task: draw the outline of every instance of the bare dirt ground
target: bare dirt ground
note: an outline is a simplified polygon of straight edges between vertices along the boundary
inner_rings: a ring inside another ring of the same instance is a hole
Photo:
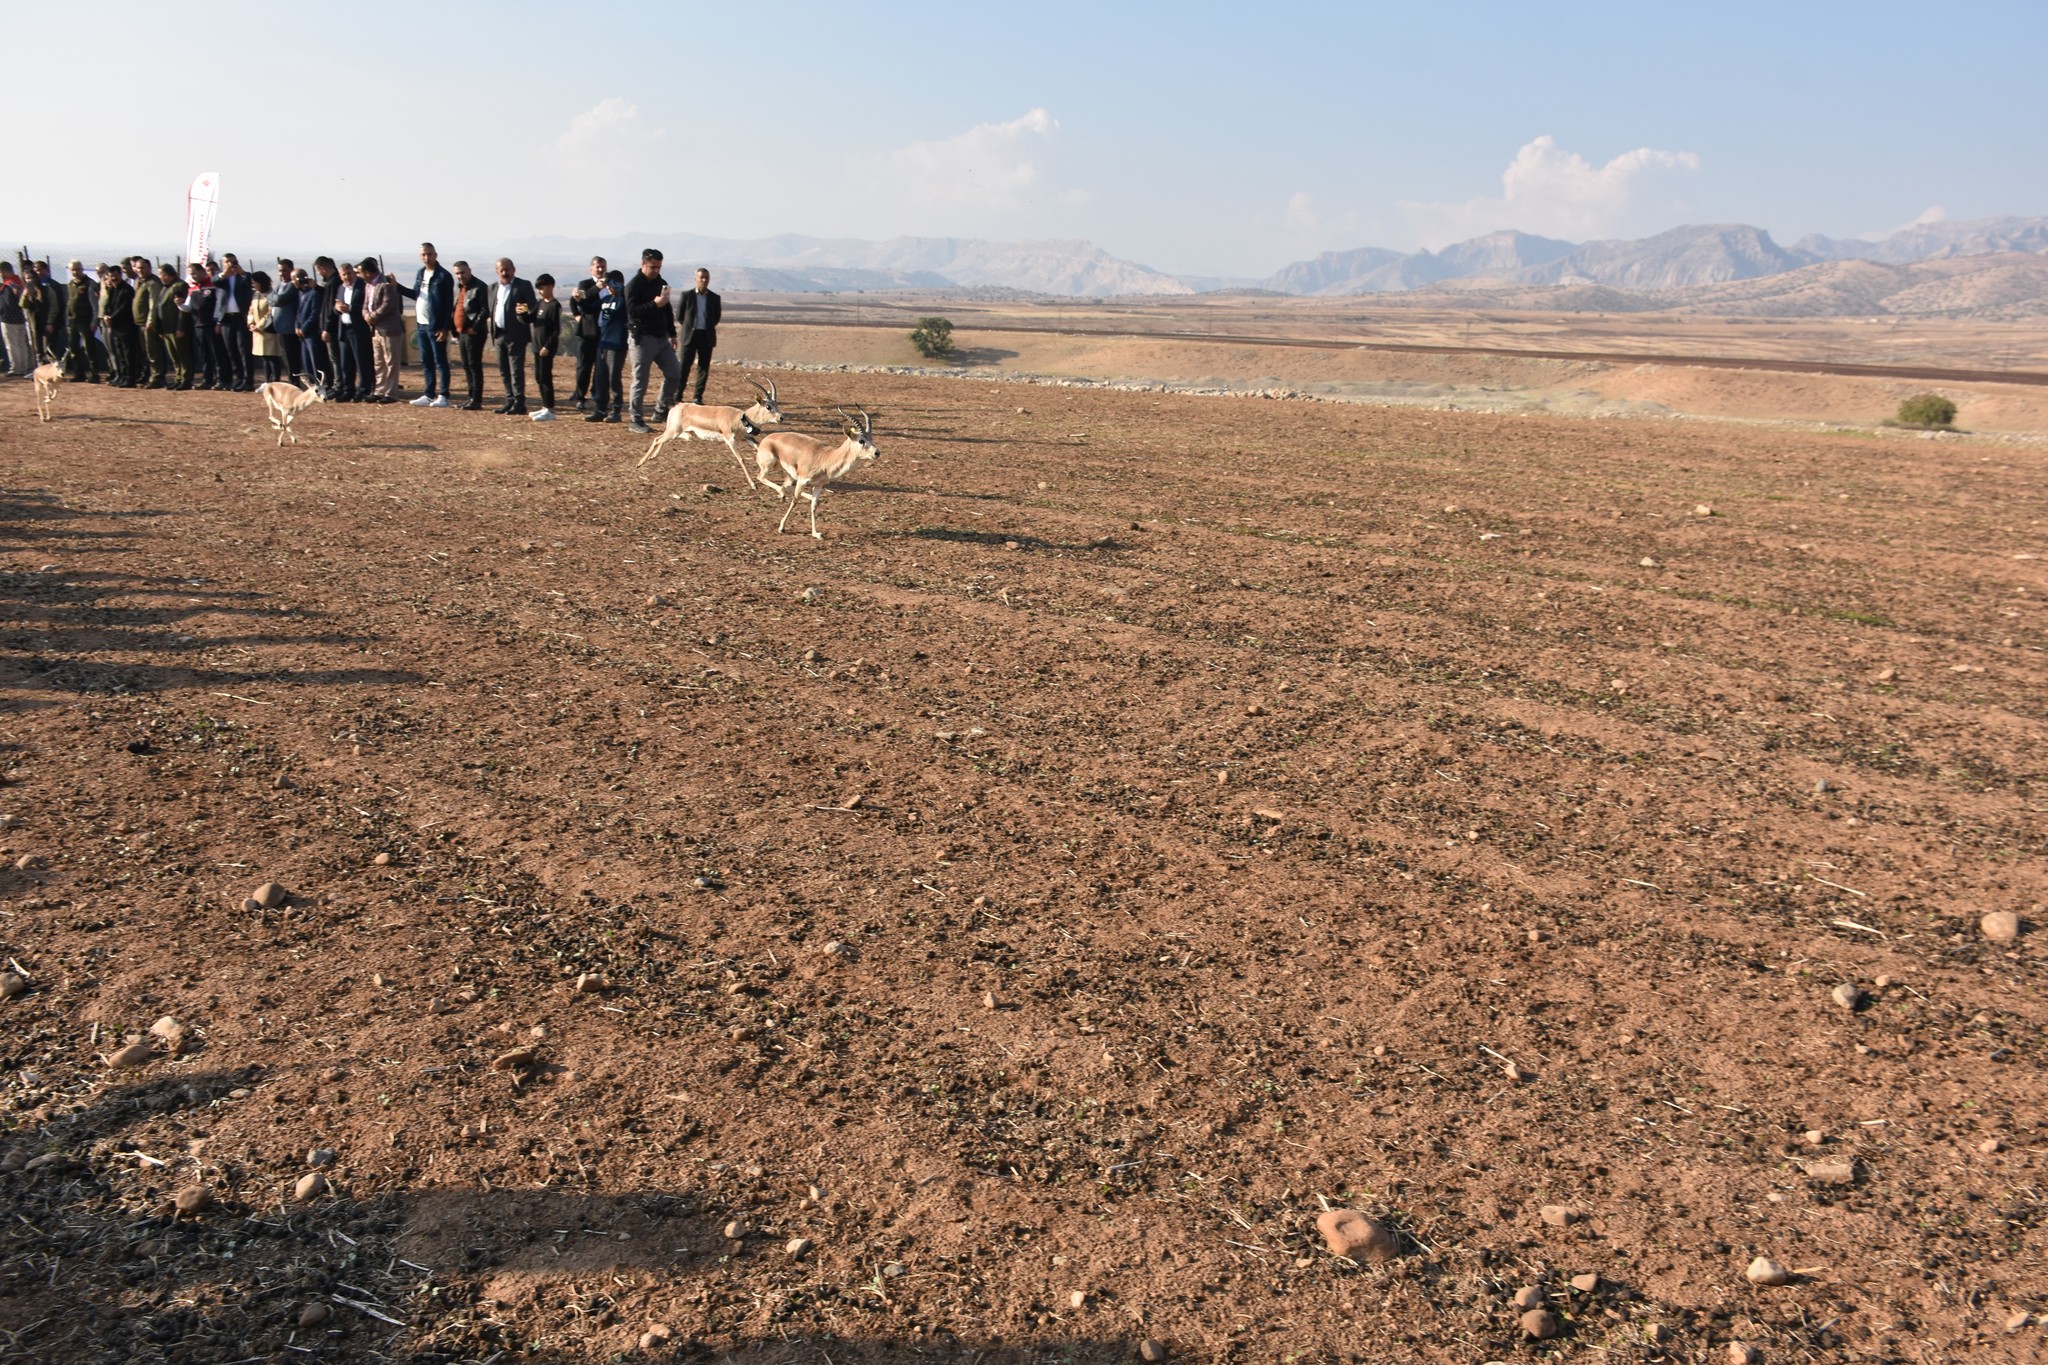
[[[624,430],[400,408],[314,408],[299,447],[276,452],[249,396],[66,389],[43,427],[23,385],[0,387],[0,951],[23,991],[0,1004],[0,1333],[12,1358],[55,1361],[1112,1361],[1153,1342],[1174,1360],[1256,1362],[1723,1359],[1738,1340],[1775,1362],[2036,1360],[2048,1346],[2043,814],[2048,814],[2048,455],[2036,447],[786,373],[793,427],[823,432],[837,402],[874,409],[883,458],[823,501],[827,541],[784,535],[720,447],[681,446],[646,468]],[[1363,1209],[1395,1232],[1391,1261],[1337,1259],[1314,1230],[1323,1206]],[[1559,1335],[1527,1340],[1515,1293],[1543,1300]],[[1790,1272],[1779,1287],[1744,1278],[1759,1255]],[[1986,936],[1986,913],[2016,913],[2016,941]]]

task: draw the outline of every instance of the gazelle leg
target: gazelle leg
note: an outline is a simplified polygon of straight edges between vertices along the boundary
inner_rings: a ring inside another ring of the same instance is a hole
[[[811,533],[814,539],[822,540],[823,538],[817,527],[816,516],[819,494],[816,488],[807,489],[807,495],[810,505]]]
[[[636,465],[636,468],[645,464],[656,456],[664,447],[670,438],[665,430],[661,435],[656,437],[649,450]]]
[[[790,515],[799,501],[795,495],[788,499],[788,505],[778,525],[778,534],[782,534]],[[792,478],[791,485],[799,494],[802,490],[801,482]]]
[[[737,450],[735,440],[729,436],[725,439],[729,451],[741,469],[751,491],[754,487],[754,481],[751,473],[747,470],[746,463]]]

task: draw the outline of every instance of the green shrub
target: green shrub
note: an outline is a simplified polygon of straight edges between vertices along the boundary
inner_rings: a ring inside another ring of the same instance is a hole
[[[921,355],[930,358],[941,358],[951,355],[954,349],[952,338],[953,326],[949,320],[942,317],[925,317],[919,319],[916,327],[910,334],[910,340]]]
[[[1943,429],[1951,427],[1957,415],[1957,406],[1952,400],[1935,394],[1928,393],[1914,396],[1902,402],[1895,420],[1899,425],[1927,429]]]

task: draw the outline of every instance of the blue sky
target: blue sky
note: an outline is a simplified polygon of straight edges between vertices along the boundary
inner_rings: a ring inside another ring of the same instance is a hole
[[[721,235],[1088,237],[1115,254],[1173,271],[1252,276],[1328,248],[1434,246],[1502,226],[1573,238],[1642,235],[1686,222],[1751,221],[1788,243],[1804,233],[1880,234],[1921,217],[2048,213],[2048,4],[1275,4],[979,5],[386,3],[282,7],[227,0],[194,12],[219,38],[174,31],[161,5],[115,0],[91,8],[93,27],[130,35],[114,44],[80,38],[100,94],[85,84],[55,23],[37,23],[51,61],[9,63],[10,108],[42,110],[64,139],[53,153],[19,158],[0,215],[8,240],[170,243],[180,234],[184,185],[198,170],[222,171],[221,241],[268,248],[386,251],[429,236],[478,248],[524,236]]]

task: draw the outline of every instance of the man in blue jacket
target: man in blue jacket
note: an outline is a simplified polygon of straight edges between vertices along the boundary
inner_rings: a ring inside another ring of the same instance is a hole
[[[450,272],[438,264],[438,253],[433,243],[421,244],[420,265],[413,288],[398,287],[401,296],[414,301],[414,314],[425,389],[424,395],[412,401],[414,406],[446,408],[450,406],[450,365],[447,348],[454,309],[454,281]]]

